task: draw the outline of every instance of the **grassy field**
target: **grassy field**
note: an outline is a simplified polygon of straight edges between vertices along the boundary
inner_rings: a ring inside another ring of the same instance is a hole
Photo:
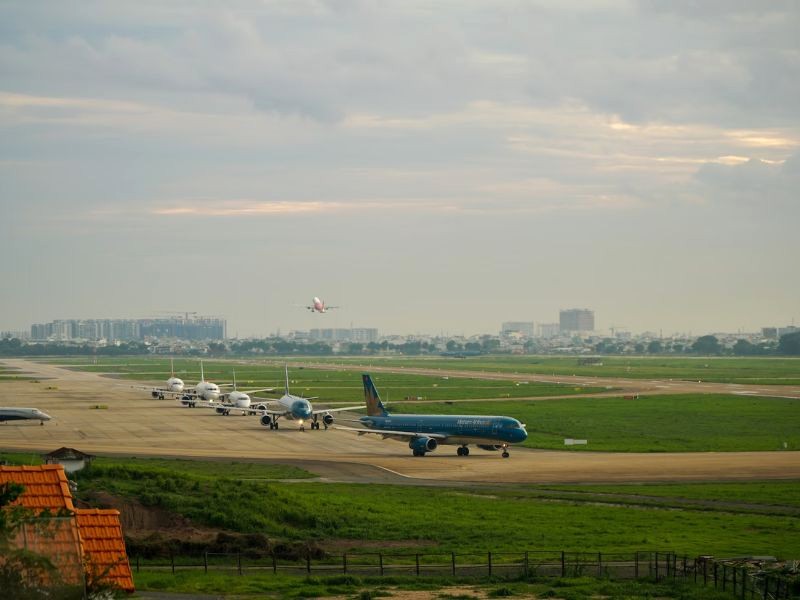
[[[387,596],[402,597],[402,591],[428,590],[443,600],[467,600],[477,598],[479,593],[491,597],[559,598],[565,600],[595,600],[599,598],[650,598],[690,600],[730,600],[730,593],[724,594],[713,589],[672,580],[657,583],[650,581],[614,581],[589,578],[570,578],[532,582],[483,579],[416,578],[410,577],[359,577],[350,575],[298,577],[267,574],[242,576],[216,573],[207,574],[183,571],[176,574],[144,571],[134,576],[137,589],[152,591],[166,590],[189,594],[227,594],[240,600],[260,598],[308,598],[334,596],[369,599]]]
[[[788,450],[800,450],[800,413],[796,400],[725,395],[666,395],[662,396],[641,396],[637,401],[618,398],[575,398],[535,401],[401,404],[396,407],[397,412],[412,413],[510,415],[526,423],[529,436],[524,445],[529,447],[581,451],[657,452],[783,450],[785,441]],[[564,438],[588,439],[587,446],[564,446]]]
[[[599,357],[602,366],[580,365],[581,357],[551,356],[512,356],[499,355],[472,357],[462,359],[441,357],[419,358],[378,357],[292,358],[293,361],[303,360],[312,363],[326,362],[344,365],[372,365],[512,373],[522,375],[574,375],[639,379],[672,379],[728,383],[795,385],[800,384],[800,358],[686,357]]]
[[[98,490],[120,497],[135,498],[144,505],[178,513],[198,524],[240,532],[265,534],[271,538],[291,540],[315,540],[349,552],[376,548],[389,541],[395,551],[476,552],[505,552],[554,548],[572,551],[628,552],[637,550],[672,549],[681,553],[726,556],[748,554],[772,554],[787,557],[800,557],[800,517],[739,512],[730,508],[693,510],[676,503],[672,510],[645,505],[600,504],[594,501],[580,502],[573,499],[541,498],[539,489],[520,486],[430,488],[409,486],[269,482],[253,480],[253,468],[226,463],[226,472],[246,475],[245,479],[217,476],[220,464],[180,460],[180,470],[147,461],[104,458],[76,475],[80,496],[90,497]],[[782,483],[741,484],[740,494],[747,496],[747,485],[757,486],[755,496],[768,493],[773,500],[793,496],[797,489]],[[642,494],[661,486],[642,486]]]
[[[392,399],[419,398],[431,400],[515,398],[581,394],[607,391],[606,387],[587,387],[540,383],[452,378],[399,374],[379,374],[374,377],[384,398]],[[306,368],[290,369],[290,384],[292,393],[318,397],[320,402],[359,402],[364,398],[360,369],[335,371]],[[167,359],[134,357],[130,358],[98,358],[95,365],[93,359],[74,358],[48,361],[54,364],[68,365],[83,371],[112,374],[121,378],[163,384],[169,376],[171,362]],[[206,379],[217,383],[232,382],[234,368],[238,385],[244,389],[251,388],[274,387],[282,394],[284,385],[284,368],[276,365],[210,361],[204,361],[204,372]],[[199,360],[175,359],[175,373],[189,386],[200,380]]]

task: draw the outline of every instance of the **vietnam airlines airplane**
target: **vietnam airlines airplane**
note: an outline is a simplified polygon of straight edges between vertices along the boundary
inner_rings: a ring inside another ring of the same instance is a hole
[[[301,431],[304,431],[306,422],[310,421],[312,429],[320,430],[320,420],[326,430],[335,421],[332,413],[341,411],[363,409],[365,405],[320,409],[314,410],[310,400],[315,399],[292,395],[289,391],[288,365],[285,369],[285,386],[284,395],[277,402],[280,408],[276,409],[271,409],[264,405],[258,405],[257,412],[262,415],[260,421],[262,425],[267,426],[272,430],[279,428],[278,418],[284,418],[298,422]]]
[[[458,456],[467,456],[469,452],[468,444],[473,444],[482,449],[492,451],[503,450],[502,455],[504,459],[509,457],[508,446],[512,443],[520,443],[526,439],[528,435],[524,425],[517,420],[508,416],[388,414],[369,375],[362,375],[368,415],[359,419],[364,428],[354,428],[340,426],[336,428],[357,432],[361,435],[371,433],[381,435],[384,439],[389,438],[407,442],[414,456],[423,456],[428,452],[432,452],[441,444],[458,446],[457,451]]]
[[[0,422],[18,420],[39,420],[41,425],[44,425],[44,421],[49,421],[52,417],[36,408],[0,407]]]

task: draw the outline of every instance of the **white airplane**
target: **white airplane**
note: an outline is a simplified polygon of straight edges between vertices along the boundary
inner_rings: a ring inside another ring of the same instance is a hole
[[[251,409],[252,400],[249,394],[260,392],[273,392],[276,388],[265,388],[243,391],[237,389],[235,370],[233,372],[233,390],[219,395],[219,402],[210,402],[207,404],[200,404],[200,406],[214,408],[219,415],[229,415],[232,409],[242,411],[241,415],[252,414],[259,414],[259,411],[266,410],[266,405],[262,404],[256,409]],[[195,404],[189,404],[184,400],[180,400],[183,404],[193,407]]]
[[[279,429],[278,419],[283,418],[297,422],[301,431],[305,431],[305,423],[310,421],[312,429],[320,430],[320,421],[326,430],[335,420],[331,413],[349,410],[364,409],[365,405],[343,407],[314,410],[310,401],[315,397],[309,398],[292,395],[289,391],[288,365],[285,369],[285,384],[284,395],[277,402],[280,408],[274,410],[260,404],[256,409],[257,414],[261,414],[260,421],[262,425],[267,426],[271,429]]]
[[[150,389],[152,397],[163,400],[166,394],[178,394],[183,392],[185,387],[183,380],[175,376],[174,367],[174,360],[170,358],[171,362],[171,375],[166,383],[166,387],[151,388],[143,388],[139,387],[136,389]]]
[[[306,306],[306,308],[312,312],[316,312],[323,313],[333,309],[340,308],[337,306],[326,306],[324,301],[319,299],[318,297],[314,297],[313,302],[311,306]]]
[[[0,407],[0,422],[19,420],[40,420],[40,425],[44,425],[44,421],[49,421],[52,417],[36,408]]]
[[[252,390],[242,391],[236,389],[235,376],[233,384],[223,384],[223,386],[234,385],[234,391],[222,393],[219,385],[204,380],[203,361],[200,361],[201,375],[201,381],[192,388],[186,390],[181,394],[180,403],[193,409],[199,399],[213,408],[231,408],[246,409],[250,407],[251,400],[249,394],[262,391],[274,391],[274,388],[261,388]],[[230,414],[228,410],[219,414]]]

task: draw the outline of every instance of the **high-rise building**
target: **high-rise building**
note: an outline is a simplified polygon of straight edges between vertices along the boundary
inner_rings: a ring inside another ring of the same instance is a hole
[[[561,332],[588,332],[594,330],[594,312],[588,309],[562,309],[560,312],[560,328]]]
[[[543,338],[552,338],[558,336],[560,331],[560,327],[558,323],[540,323],[538,326],[539,336]]]
[[[128,341],[149,338],[174,338],[188,340],[218,340],[226,338],[226,320],[214,317],[204,317],[188,318],[172,317],[155,319],[122,319],[82,320],[78,319],[58,320],[43,324],[35,324],[31,326],[31,337],[36,340],[121,341]]]

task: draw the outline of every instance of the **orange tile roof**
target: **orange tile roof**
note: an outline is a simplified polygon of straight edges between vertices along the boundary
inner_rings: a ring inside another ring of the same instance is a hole
[[[22,484],[25,488],[24,492],[14,503],[35,510],[47,510],[54,512],[64,509],[74,511],[71,494],[64,470],[61,465],[41,465],[37,466],[0,466],[0,484],[11,482]]]
[[[127,555],[118,511],[114,509],[77,509],[76,516],[84,553],[89,563],[89,567],[95,575],[104,575],[106,580],[111,581],[120,589],[129,592],[134,592],[132,575]]]
[[[65,472],[61,465],[40,465],[36,466],[0,466],[0,485],[9,482],[21,483],[25,489],[14,503],[37,511],[49,510],[54,513],[63,509],[68,510],[74,517],[53,520],[56,533],[43,537],[35,535],[35,531],[20,532],[18,541],[32,551],[50,556],[63,576],[71,581],[76,578],[82,578],[82,573],[76,572],[81,556],[86,560],[94,576],[104,575],[107,581],[111,581],[124,591],[133,592],[134,586],[125,547],[118,511],[113,509],[75,509]]]

